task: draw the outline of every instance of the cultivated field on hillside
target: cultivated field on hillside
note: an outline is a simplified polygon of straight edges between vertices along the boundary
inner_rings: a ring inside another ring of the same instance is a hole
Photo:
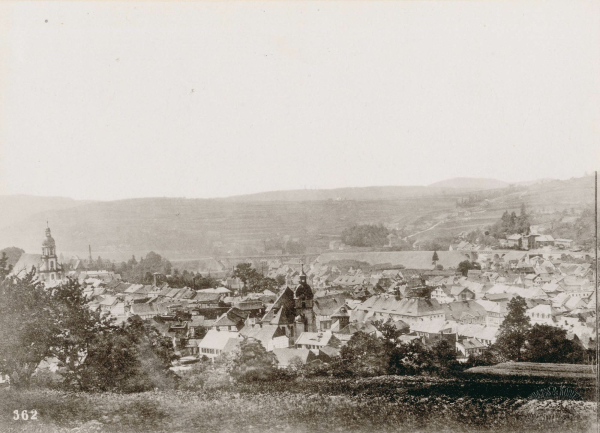
[[[532,185],[481,191],[445,190],[434,195],[427,189],[419,196],[419,188],[405,196],[382,194],[383,188],[367,189],[374,194],[356,200],[268,201],[252,201],[252,195],[240,200],[219,200],[172,198],[149,198],[87,203],[64,200],[53,202],[34,197],[16,200],[4,200],[8,209],[15,208],[18,212],[7,212],[10,217],[0,229],[0,248],[15,246],[30,252],[37,252],[48,220],[59,251],[68,256],[76,254],[86,258],[88,245],[92,246],[94,258],[125,260],[134,254],[138,257],[152,250],[170,259],[192,259],[215,255],[214,244],[224,245],[222,254],[250,255],[252,248],[263,246],[266,238],[299,237],[308,246],[327,250],[330,240],[340,236],[342,230],[356,224],[386,224],[413,235],[411,241],[443,237],[488,226],[497,220],[505,210],[518,212],[523,202],[530,213],[549,212],[583,208],[593,202],[593,178],[585,177],[564,181],[553,181]],[[488,201],[473,208],[457,208],[457,202],[475,195]],[[313,192],[298,197],[312,197],[319,194]]]

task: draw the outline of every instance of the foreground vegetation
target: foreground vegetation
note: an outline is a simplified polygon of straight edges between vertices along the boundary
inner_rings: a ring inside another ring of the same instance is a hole
[[[507,375],[511,376],[540,377],[575,378],[583,380],[592,380],[596,377],[593,365],[541,363],[523,362],[516,363],[510,362],[489,366],[477,366],[468,371],[480,374]]]
[[[100,393],[73,393],[45,390],[0,390],[1,431],[36,431],[63,432],[75,428],[79,431],[133,432],[184,431],[214,431],[218,432],[259,430],[269,432],[289,431],[300,432],[342,431],[346,432],[413,431],[442,432],[517,431],[539,431],[584,432],[593,429],[595,403],[575,400],[543,401],[517,395],[530,389],[508,386],[516,396],[497,395],[480,389],[486,396],[461,391],[461,386],[453,379],[388,376],[376,378],[350,379],[319,378],[282,383],[261,383],[205,385],[196,390],[163,391],[132,394]],[[16,409],[37,409],[38,421],[12,421],[12,413]],[[488,380],[488,384],[496,383],[497,390],[502,389],[502,384]],[[541,382],[528,386],[539,387],[545,385]]]

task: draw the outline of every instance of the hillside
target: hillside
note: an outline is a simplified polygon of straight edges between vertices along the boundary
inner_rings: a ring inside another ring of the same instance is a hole
[[[4,195],[0,197],[0,228],[6,227],[29,217],[40,212],[46,212],[54,210],[67,209],[82,205],[91,201],[75,200],[70,198],[60,197],[46,197],[23,195]]]
[[[437,213],[454,206],[456,196],[421,197],[392,200],[281,202],[239,202],[220,200],[151,198],[92,203],[69,209],[52,210],[36,214],[0,230],[0,247],[16,245],[28,251],[37,251],[42,240],[47,220],[51,221],[52,233],[57,242],[57,251],[87,255],[87,248],[91,243],[94,257],[121,259],[153,250],[169,258],[195,258],[212,254],[212,246],[217,242],[238,250],[238,254],[246,254],[244,248],[251,245],[260,247],[266,238],[286,235],[298,237],[327,246],[329,241],[328,235],[338,236],[344,228],[357,224],[390,222],[403,225],[431,212]]]
[[[389,191],[364,200],[332,200],[290,201],[215,199],[150,198],[100,202],[82,202],[68,199],[16,198],[9,204],[10,218],[3,217],[8,223],[0,229],[0,248],[15,246],[33,252],[39,251],[47,219],[57,242],[58,252],[66,255],[77,254],[87,257],[88,244],[92,246],[93,256],[121,260],[153,250],[170,259],[191,259],[220,255],[246,255],[260,253],[266,239],[287,236],[300,238],[306,246],[327,251],[330,240],[338,238],[343,230],[356,224],[383,224],[400,229],[414,241],[452,235],[492,224],[507,210],[518,212],[522,203],[540,221],[557,212],[588,207],[593,203],[593,177],[584,177],[563,181],[555,180],[531,185],[481,191],[451,190],[444,194],[429,194],[428,187],[421,187],[422,195],[393,198],[387,193],[408,188],[404,193],[417,194],[409,187],[375,187],[372,191]],[[457,207],[458,201],[473,196],[478,197],[471,208]],[[370,196],[368,188],[358,188],[355,196]],[[12,198],[1,197],[7,204]],[[17,204],[23,200],[23,209]]]
[[[454,235],[463,231],[467,232],[479,228],[484,228],[492,224],[499,219],[505,210],[519,212],[521,204],[525,204],[528,212],[532,214],[535,225],[557,217],[558,213],[565,211],[580,210],[591,207],[594,201],[594,180],[592,176],[563,180],[556,180],[546,181],[525,186],[512,187],[500,190],[492,190],[477,194],[481,196],[482,201],[472,208],[458,209],[454,212],[445,214],[431,214],[423,218],[419,222],[424,225],[435,226],[430,230],[423,232],[410,239],[414,241]]]

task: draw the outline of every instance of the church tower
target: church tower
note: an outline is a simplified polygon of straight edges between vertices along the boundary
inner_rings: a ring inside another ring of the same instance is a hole
[[[47,226],[45,233],[46,237],[42,243],[42,249],[41,264],[38,273],[42,281],[49,282],[55,281],[61,279],[61,273],[56,253],[56,247],[54,239],[52,238],[50,228]]]
[[[299,283],[294,292],[294,306],[296,318],[295,323],[296,333],[295,337],[299,336],[302,332],[316,332],[316,319],[313,308],[313,293],[311,288],[308,284],[306,275],[303,268],[302,269]]]

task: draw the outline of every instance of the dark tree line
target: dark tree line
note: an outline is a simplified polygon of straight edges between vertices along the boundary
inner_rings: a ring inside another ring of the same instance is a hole
[[[381,225],[357,225],[342,231],[341,238],[343,243],[347,245],[361,247],[380,247],[385,245],[387,241],[387,237],[390,233],[388,229]]]
[[[474,261],[465,260],[461,262],[460,262],[457,268],[457,271],[461,273],[463,276],[467,276],[469,270],[481,270],[481,265],[478,263]]]
[[[509,214],[506,210],[499,220],[488,229],[491,235],[497,238],[505,238],[513,234],[520,234],[524,235],[529,234],[530,228],[530,218],[526,211],[524,203],[522,204],[518,217],[515,212]]]
[[[123,262],[114,268],[115,272],[119,273],[124,281],[140,284],[152,284],[154,278],[153,273],[159,273],[163,275],[170,275],[173,268],[171,262],[159,254],[151,251],[144,258],[140,258],[139,263],[134,256],[126,262]]]

